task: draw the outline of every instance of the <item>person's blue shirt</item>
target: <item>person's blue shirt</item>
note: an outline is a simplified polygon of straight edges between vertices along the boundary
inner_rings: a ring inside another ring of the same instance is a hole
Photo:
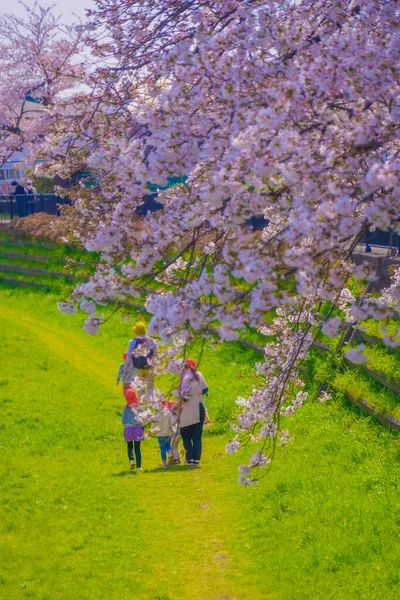
[[[123,410],[121,418],[121,423],[126,426],[143,426],[143,424],[137,420],[135,413],[132,410],[130,406],[126,406]]]

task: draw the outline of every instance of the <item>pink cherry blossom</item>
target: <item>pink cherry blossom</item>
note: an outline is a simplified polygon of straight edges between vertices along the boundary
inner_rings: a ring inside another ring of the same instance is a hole
[[[104,320],[104,316],[102,315],[98,317],[95,316],[95,314],[91,314],[86,320],[83,329],[86,333],[88,333],[92,335],[97,335],[99,332],[99,327]]]
[[[234,453],[241,448],[241,445],[238,439],[236,438],[231,442],[229,442],[226,446],[226,451],[228,454],[232,454]]]
[[[342,319],[339,317],[334,317],[327,319],[322,325],[322,332],[326,335],[330,337],[335,337],[337,334],[342,323]]]
[[[84,312],[89,313],[87,314],[92,314],[96,312],[96,306],[94,302],[86,300],[83,300],[80,304],[80,309]]]
[[[58,310],[64,314],[67,315],[73,314],[77,312],[77,308],[74,302],[70,301],[63,301],[57,303]]]
[[[384,344],[391,348],[396,348],[400,346],[400,329],[397,329],[397,333],[393,336],[389,336],[386,328],[382,327],[381,326],[381,330],[384,335]]]
[[[365,346],[361,344],[355,349],[353,348],[349,350],[345,353],[345,357],[351,362],[355,364],[365,364],[368,360],[368,356],[362,354],[362,352]]]

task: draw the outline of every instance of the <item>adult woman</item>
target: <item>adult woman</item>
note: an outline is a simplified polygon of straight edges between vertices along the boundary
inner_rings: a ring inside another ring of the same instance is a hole
[[[179,423],[180,431],[186,453],[186,464],[199,465],[202,451],[202,434],[204,422],[206,418],[206,410],[202,399],[202,395],[207,393],[208,388],[203,376],[197,369],[197,364],[194,359],[190,358],[185,360],[184,371],[181,378],[180,387],[181,410],[179,418]]]

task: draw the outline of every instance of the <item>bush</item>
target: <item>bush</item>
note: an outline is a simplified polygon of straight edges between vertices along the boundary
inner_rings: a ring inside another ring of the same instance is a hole
[[[41,212],[22,218],[14,218],[6,228],[6,232],[12,236],[26,239],[33,238],[37,240],[47,241],[59,243],[64,243],[68,240],[71,244],[75,240],[70,240],[70,232],[63,217],[60,217]]]

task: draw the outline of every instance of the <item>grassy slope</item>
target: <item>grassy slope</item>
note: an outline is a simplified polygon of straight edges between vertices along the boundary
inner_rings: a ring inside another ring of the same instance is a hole
[[[54,310],[54,297],[42,293],[2,289],[0,297],[0,334],[3,344],[0,370],[1,434],[0,599],[36,598],[41,600],[110,599],[250,598],[308,599],[397,598],[400,592],[399,529],[400,439],[340,402],[308,404],[286,423],[296,438],[287,448],[278,451],[271,473],[255,488],[244,490],[236,485],[237,466],[244,456],[226,457],[224,449],[228,434],[206,436],[204,440],[204,463],[200,471],[186,471],[184,467],[161,471],[155,440],[143,444],[144,474],[129,474],[120,424],[121,392],[115,386],[114,377],[129,334],[129,326],[117,318],[108,322],[99,337],[91,338],[80,331],[82,316],[63,317]],[[206,349],[202,367],[210,387],[209,406],[213,422],[226,420],[232,413],[236,396],[251,389],[253,354],[228,345],[214,353]]]
[[[379,412],[386,415],[390,415],[398,419],[400,418],[400,401],[398,395],[394,392],[383,387],[381,384],[374,381],[368,376],[354,368],[350,368],[336,374],[332,382],[332,388],[337,391],[349,394],[352,399],[356,401],[365,400]]]

